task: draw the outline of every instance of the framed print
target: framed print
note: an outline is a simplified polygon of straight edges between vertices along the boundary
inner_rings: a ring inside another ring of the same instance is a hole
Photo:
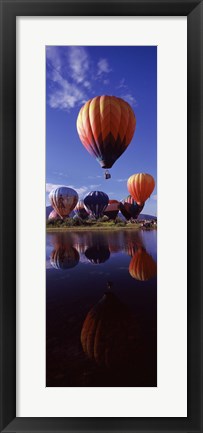
[[[201,376],[202,354],[201,330],[202,250],[202,142],[202,29],[203,7],[201,1],[123,2],[93,2],[7,1],[1,0],[2,43],[1,48],[1,144],[2,177],[1,188],[2,205],[1,214],[1,349],[1,431],[169,431],[202,432],[202,387]]]

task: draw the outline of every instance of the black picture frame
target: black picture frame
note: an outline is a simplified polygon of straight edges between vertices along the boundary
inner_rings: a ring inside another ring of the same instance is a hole
[[[1,70],[0,110],[1,118],[0,134],[1,188],[0,258],[1,262],[0,304],[1,330],[1,367],[0,432],[88,432],[92,431],[109,433],[113,431],[124,432],[130,431],[137,432],[202,432],[203,401],[202,370],[203,363],[202,324],[203,309],[202,300],[202,254],[203,180],[202,154],[203,150],[203,96],[202,92],[203,84],[203,2],[198,0],[164,0],[158,1],[152,0],[110,1],[26,0],[0,0],[1,14],[1,50],[0,54]],[[187,131],[188,143],[187,151],[188,159],[188,207],[187,211],[188,225],[188,275],[188,397],[188,418],[95,418],[93,413],[91,418],[16,418],[16,225],[15,221],[16,207],[16,16],[88,16],[187,16],[188,30],[188,127]]]

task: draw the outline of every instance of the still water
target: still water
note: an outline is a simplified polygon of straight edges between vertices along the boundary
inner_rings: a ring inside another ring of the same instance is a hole
[[[46,386],[58,387],[85,386],[157,386],[157,283],[156,272],[157,250],[157,230],[119,230],[115,231],[84,232],[78,231],[53,233],[47,233],[46,258]]]

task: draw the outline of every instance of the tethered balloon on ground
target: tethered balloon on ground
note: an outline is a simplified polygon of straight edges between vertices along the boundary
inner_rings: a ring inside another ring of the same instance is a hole
[[[91,191],[84,199],[84,203],[88,210],[93,214],[95,218],[99,218],[99,217],[103,216],[103,213],[107,206],[109,202],[109,198],[107,194],[101,191]]]
[[[77,192],[73,189],[65,186],[60,186],[50,192],[49,197],[52,206],[57,213],[61,218],[62,219],[68,216],[75,207],[78,201],[78,196]]]

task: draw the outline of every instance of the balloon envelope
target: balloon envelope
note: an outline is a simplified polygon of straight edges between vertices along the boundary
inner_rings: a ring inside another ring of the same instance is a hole
[[[98,218],[103,215],[103,213],[107,206],[109,201],[109,199],[108,195],[101,191],[91,191],[84,199],[84,203],[88,210],[97,218]]]
[[[144,208],[144,204],[140,205],[137,203],[136,202],[131,195],[129,195],[123,200],[123,204],[127,213],[131,216],[129,217],[132,218],[137,219],[140,213],[143,209]],[[127,219],[129,219],[128,217]]]
[[[89,215],[89,214],[84,205],[84,204],[83,200],[79,200],[74,210],[77,216],[78,216],[82,219],[87,219]]]
[[[88,260],[92,263],[94,264],[98,264],[106,262],[110,257],[110,252],[108,247],[107,246],[103,246],[98,245],[90,247],[85,251],[85,255]]]
[[[137,327],[133,320],[131,313],[125,304],[123,304],[113,293],[109,292],[104,294],[103,298],[89,311],[84,322],[81,333],[81,343],[84,351],[88,358],[94,361],[99,365],[108,368],[120,367],[129,365],[133,350],[136,346],[137,336]]]
[[[59,219],[60,219],[60,217],[54,209],[53,209],[49,215],[48,218],[49,221],[53,221]]]
[[[60,247],[53,250],[51,254],[50,261],[51,265],[56,269],[61,269],[63,270],[72,268],[76,266],[79,262],[79,253],[74,247],[70,246],[68,247]]]
[[[109,200],[109,202],[104,212],[104,216],[105,215],[110,219],[115,219],[117,217],[119,210],[119,202],[116,200]]]
[[[153,191],[155,186],[155,182],[153,177],[149,174],[145,173],[139,173],[133,175],[129,177],[127,184],[128,189],[130,194],[137,203],[139,205],[143,205],[145,202],[150,196]]]
[[[132,277],[140,281],[146,281],[156,276],[157,272],[157,265],[156,263],[150,254],[148,254],[144,248],[139,248],[132,258],[129,267],[129,272]]]
[[[61,218],[63,218],[69,215],[70,213],[75,207],[78,201],[78,195],[76,191],[71,188],[63,186],[52,190],[50,193],[49,198],[52,206]]]
[[[77,120],[77,129],[81,142],[89,153],[96,158],[102,168],[110,168],[126,149],[132,140],[134,134],[136,123],[135,115],[130,105],[122,99],[114,96],[104,96],[98,96],[86,102],[86,103],[80,110]]]

